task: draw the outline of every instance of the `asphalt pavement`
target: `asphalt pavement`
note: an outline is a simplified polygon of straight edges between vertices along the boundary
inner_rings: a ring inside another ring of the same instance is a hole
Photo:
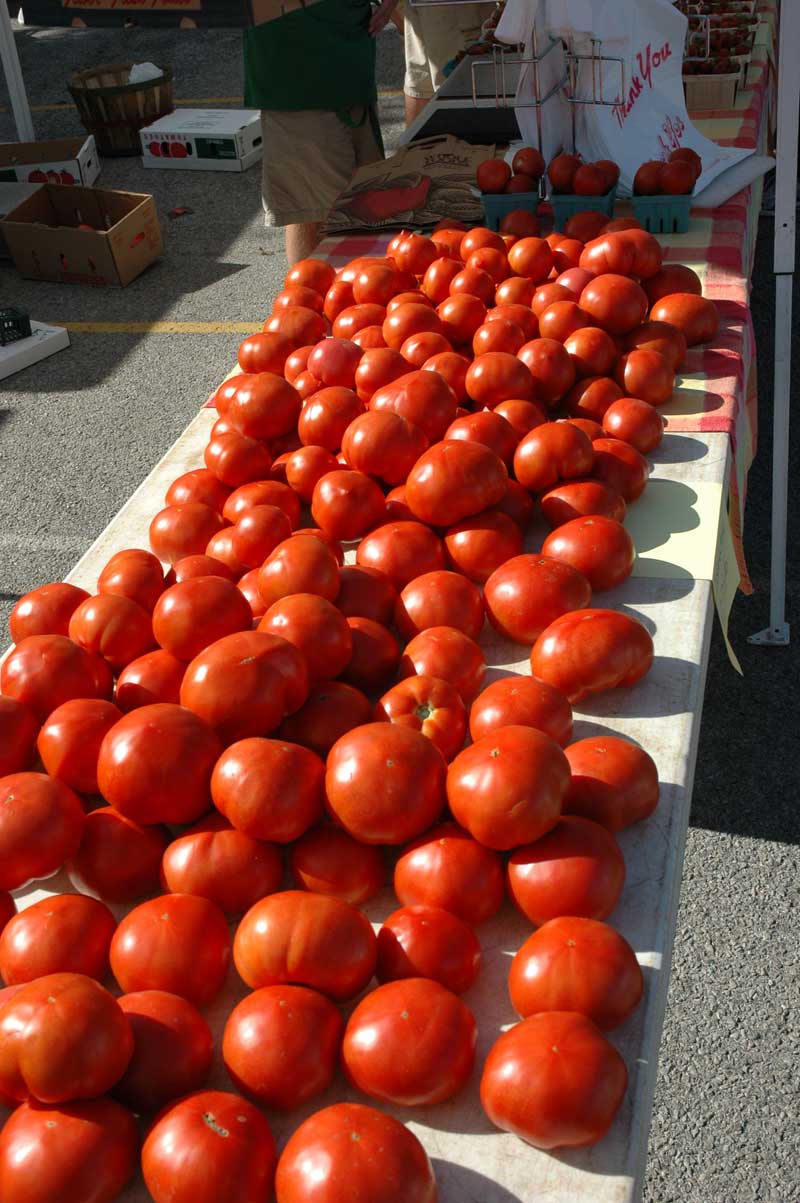
[[[739,678],[728,661],[718,629],[713,635],[671,982],[660,1060],[644,1197],[647,1203],[792,1203],[800,1198],[800,1132],[798,1128],[798,854],[800,795],[798,775],[798,488],[791,499],[786,610],[796,624],[793,647],[765,650],[748,645],[747,635],[768,623],[773,296],[771,216],[760,222],[752,306],[758,346],[760,449],[749,479],[745,542],[755,595],[735,601],[729,629],[745,673]],[[19,303],[41,321],[56,323],[202,322],[221,326],[201,333],[72,332],[72,347],[4,382],[0,389],[0,623],[22,592],[65,574],[176,438],[234,361],[241,334],[224,328],[226,323],[262,323],[285,272],[280,234],[263,228],[258,168],[240,174],[145,171],[138,158],[104,160],[100,184],[155,194],[167,251],[162,262],[123,290],[26,282],[8,265],[0,264],[0,305]],[[58,137],[82,131],[65,87],[70,70],[103,62],[152,61],[173,65],[176,97],[210,107],[242,103],[241,31],[23,29],[16,36],[38,137]],[[396,146],[402,119],[402,48],[392,28],[378,39],[380,108],[387,151]],[[16,138],[4,82],[0,79],[0,140]],[[800,398],[800,339],[795,338],[793,383]],[[800,421],[794,420],[791,463],[797,465]],[[193,213],[171,220],[168,211],[187,206]]]

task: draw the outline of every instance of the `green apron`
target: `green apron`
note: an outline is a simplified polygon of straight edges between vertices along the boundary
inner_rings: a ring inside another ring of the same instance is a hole
[[[371,9],[369,0],[319,0],[244,31],[245,103],[247,107],[271,110],[326,110],[341,113],[355,106],[374,108],[377,98],[375,80],[375,39],[367,32]]]

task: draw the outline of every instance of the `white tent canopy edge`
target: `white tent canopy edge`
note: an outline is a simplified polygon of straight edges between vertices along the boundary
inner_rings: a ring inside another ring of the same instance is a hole
[[[0,0],[0,54],[11,100],[19,142],[35,141],[35,132],[15,42],[10,12],[6,0]]]

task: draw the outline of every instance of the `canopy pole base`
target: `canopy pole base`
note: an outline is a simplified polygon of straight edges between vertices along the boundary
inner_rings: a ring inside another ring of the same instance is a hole
[[[775,627],[766,628],[759,632],[748,636],[748,643],[760,646],[788,646],[790,643],[790,625],[785,622]]]

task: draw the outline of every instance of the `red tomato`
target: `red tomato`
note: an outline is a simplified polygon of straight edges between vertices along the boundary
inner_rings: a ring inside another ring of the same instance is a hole
[[[503,159],[488,159],[477,165],[476,178],[479,189],[485,193],[501,193],[511,178],[512,172],[511,167]]]
[[[70,879],[77,888],[113,903],[131,902],[158,890],[162,856],[170,841],[169,831],[161,825],[143,827],[119,814],[109,806],[92,811],[87,815],[79,848],[66,864]]]
[[[509,988],[512,1004],[521,1018],[542,1012],[563,1011],[576,1012],[585,1016],[603,1030],[615,1029],[626,1020],[640,1002],[644,986],[642,972],[632,948],[621,935],[605,923],[586,918],[562,917],[550,920],[531,935],[514,956],[509,974]]]
[[[660,444],[664,433],[664,421],[653,406],[642,400],[632,397],[623,397],[612,403],[603,417],[603,429],[609,437],[628,443],[644,456]]]
[[[210,555],[200,554],[185,557],[172,565],[165,577],[165,583],[167,587],[179,582],[201,576],[221,576],[227,579],[233,579],[233,574],[228,565]]]
[[[540,151],[531,147],[521,147],[515,154],[512,161],[512,168],[515,173],[522,173],[530,175],[537,179],[543,175],[545,170],[545,163]]]
[[[522,360],[506,352],[489,352],[478,357],[471,366],[466,376],[466,386],[469,397],[478,405],[492,408],[501,402],[512,399],[532,400],[535,390],[534,381],[528,368]]]
[[[321,382],[311,372],[304,370],[295,377],[293,384],[304,406],[308,398],[321,389]]]
[[[114,1096],[136,1112],[153,1113],[174,1099],[201,1088],[206,1082],[212,1064],[213,1040],[209,1026],[195,1007],[183,997],[160,990],[147,990],[123,995],[119,1000],[119,1005],[128,1018],[133,1032],[134,1052],[127,1069],[114,1089]]]
[[[383,322],[382,333],[388,347],[399,351],[403,344],[413,335],[425,332],[433,332],[441,335],[445,335],[441,320],[435,310],[429,304],[412,303],[401,304],[393,309]]]
[[[671,195],[683,195],[692,193],[697,177],[697,173],[694,164],[679,160],[675,160],[661,164],[660,183],[660,188],[663,193]]]
[[[31,636],[56,634],[66,636],[71,617],[76,608],[89,597],[88,592],[65,582],[54,582],[40,587],[22,596],[14,605],[9,616],[9,633],[13,642],[18,643]]]
[[[295,428],[301,409],[301,398],[295,388],[280,375],[269,372],[262,372],[248,378],[237,390],[230,404],[227,415],[234,428],[242,435],[257,440],[271,440],[287,433]],[[249,476],[241,480],[225,482],[232,484],[240,484],[259,477]]]
[[[592,472],[594,461],[593,444],[584,433],[567,423],[549,423],[533,429],[521,441],[514,455],[514,472],[519,483],[532,492],[541,491],[551,487],[558,481],[587,475]]]
[[[352,282],[353,299],[359,305],[364,304],[385,307],[388,302],[400,289],[401,275],[387,263],[376,262],[366,265]],[[330,381],[329,383],[345,383],[342,381]]]
[[[386,721],[419,731],[434,743],[446,760],[450,760],[462,747],[466,731],[466,711],[458,691],[448,682],[432,676],[419,675],[409,677],[392,687],[375,705],[374,718],[378,721]]]
[[[334,555],[322,540],[308,535],[294,535],[277,546],[267,558],[259,572],[258,582],[260,595],[267,606],[283,598],[300,593],[314,593],[331,601],[335,600],[339,590],[339,568]]]
[[[42,773],[20,772],[0,777],[0,890],[14,890],[35,879],[45,878],[55,873],[78,849],[85,820],[84,812],[79,797],[64,784]]]
[[[464,291],[457,292],[438,305],[437,312],[441,319],[445,335],[455,344],[464,345],[470,342],[476,330],[483,324],[487,316],[486,305],[481,297]],[[462,277],[461,273],[454,279],[461,281]]]
[[[184,505],[190,502],[199,502],[220,513],[230,493],[230,489],[222,483],[205,468],[192,470],[178,477],[170,486],[165,495],[165,501],[168,506]]]
[[[322,814],[324,765],[315,753],[302,746],[273,739],[248,738],[231,745],[216,762],[211,782],[211,792],[215,805],[237,830],[254,839],[286,843],[299,838]]]
[[[537,319],[528,305],[512,303],[498,304],[487,312],[486,322],[508,319],[521,329],[525,337],[525,341],[531,340],[537,337],[539,332]]]
[[[519,441],[519,436],[514,427],[503,414],[489,410],[481,410],[474,413],[467,414],[455,420],[448,429],[445,436],[447,440],[460,440],[479,443],[489,448],[508,465],[513,458],[514,451]],[[500,404],[507,405],[507,401]],[[524,405],[529,403],[519,402]]]
[[[317,826],[304,834],[293,846],[290,858],[290,866],[293,879],[298,887],[314,893],[333,896],[353,905],[359,905],[379,893],[385,882],[386,870],[381,850],[359,842],[340,828],[332,825]]]
[[[485,846],[500,850],[506,850],[539,838],[552,828],[559,818],[561,803],[569,781],[569,767],[562,751],[554,741],[533,727],[516,725],[493,731],[462,751],[448,769],[447,788],[448,803],[455,819]]]
[[[246,511],[256,506],[267,505],[275,506],[283,510],[289,519],[293,530],[299,526],[301,506],[299,497],[288,485],[272,480],[263,480],[246,484],[232,492],[224,505],[223,516],[228,523],[238,523]]]
[[[687,266],[669,263],[664,265],[656,274],[647,279],[643,285],[650,305],[654,306],[664,297],[675,294],[693,294],[702,297],[702,283],[697,273]]]
[[[319,445],[333,453],[340,449],[345,431],[352,420],[364,411],[364,406],[354,391],[348,388],[333,387],[319,389],[308,398],[298,420],[298,432],[303,445]]]
[[[502,1034],[492,1047],[484,1065],[480,1091],[482,1104],[490,1120],[498,1127],[510,1132],[538,1148],[581,1147],[598,1142],[609,1130],[627,1089],[628,1076],[623,1058],[587,1017],[570,1011],[553,1011],[533,1015]]]
[[[108,970],[109,948],[116,925],[114,917],[103,903],[79,894],[62,894],[40,900],[10,919],[0,935],[0,973],[7,985],[19,985],[49,974],[75,973],[102,980]]]
[[[496,281],[490,273],[477,266],[467,266],[450,281],[450,297],[453,298],[461,295],[475,298],[488,307],[493,299],[496,285]],[[444,312],[440,315],[444,321]]]
[[[450,526],[445,535],[445,545],[448,561],[457,571],[473,581],[483,584],[498,567],[509,559],[520,554],[523,546],[522,531],[513,518],[498,510],[488,510]],[[445,625],[459,625],[448,621]]]
[[[131,1058],[133,1039],[129,1023],[114,998],[96,981],[79,973],[58,973],[40,977],[21,986],[0,1008],[0,1087],[7,1096],[22,1101],[29,1099],[51,1104],[96,1097],[110,1089],[120,1078]]]
[[[392,723],[374,722],[352,730],[337,741],[328,756],[325,784],[326,806],[335,819],[353,836],[367,844],[402,843],[421,832],[437,818],[444,802],[445,763],[438,749],[418,731]]]
[[[150,524],[149,533],[150,545],[159,559],[172,564],[188,556],[203,554],[211,537],[226,525],[218,512],[202,502],[187,502],[179,505],[169,506],[159,512]]]
[[[454,685],[466,706],[471,701],[480,689],[486,670],[486,662],[482,651],[476,643],[461,631],[451,626],[439,626],[429,628],[413,638],[407,645],[400,662],[398,676],[402,679],[416,674],[438,677]]]
[[[555,619],[572,611],[580,611],[587,605],[591,595],[591,587],[585,576],[571,566],[543,556],[525,554],[514,557],[497,568],[487,580],[484,595],[487,616],[494,627],[505,637],[524,644],[532,644]]]
[[[583,243],[588,242],[597,237],[607,221],[606,214],[588,211],[579,212],[570,217],[566,223],[564,229],[565,234]],[[600,172],[600,176],[594,176],[594,182],[604,184],[605,180]]]
[[[356,555],[357,563],[362,566],[377,568],[387,575],[399,591],[418,575],[445,568],[445,558],[442,542],[435,533],[421,522],[389,522],[369,533],[360,543]]]
[[[539,332],[541,336],[562,343],[573,333],[577,330],[595,324],[589,314],[581,308],[577,301],[556,301],[547,307],[539,317]]]
[[[340,313],[355,303],[353,291],[354,280],[349,281],[339,278],[333,281],[325,294],[323,305],[323,314],[330,322],[334,322]],[[312,345],[320,340],[315,339]]]
[[[564,347],[570,357],[578,377],[603,376],[612,370],[618,358],[618,350],[614,341],[605,331],[595,327],[585,327],[576,331],[565,340]]]
[[[121,672],[117,680],[116,695],[117,707],[125,713],[142,706],[162,702],[179,703],[180,687],[186,667],[185,663],[162,649],[158,649],[134,660]]]
[[[578,381],[565,396],[564,403],[568,413],[575,418],[587,418],[599,424],[610,405],[624,395],[622,388],[607,376],[588,376]]]
[[[509,479],[507,491],[505,496],[493,512],[505,514],[516,524],[524,536],[528,529],[533,514],[534,504],[531,495],[515,480]],[[521,402],[518,404],[523,405],[528,403]]]
[[[658,352],[664,356],[674,372],[678,372],[686,363],[687,349],[686,340],[681,331],[665,322],[647,321],[626,336],[625,344],[628,350],[646,350]]]
[[[283,375],[288,382],[292,384],[301,373],[307,369],[308,357],[316,344],[311,344],[293,350],[286,360],[283,371]]]
[[[284,719],[279,731],[279,737],[293,741],[309,748],[324,758],[338,738],[354,728],[371,720],[371,705],[366,696],[358,690],[340,681],[325,681],[311,686],[307,701],[296,713]]]
[[[626,334],[642,323],[647,315],[648,306],[647,297],[640,285],[623,275],[608,273],[597,277],[586,285],[580,296],[580,307],[598,324],[612,334]]]
[[[0,1136],[0,1195],[5,1203],[45,1203],[49,1200],[111,1203],[118,1198],[136,1170],[139,1138],[135,1120],[125,1109],[107,1098],[48,1107],[31,1100],[22,1104],[7,1121]]]
[[[290,268],[284,282],[285,287],[292,285],[310,288],[323,295],[335,280],[335,270],[328,261],[317,258],[306,258],[298,261]]]
[[[337,608],[347,617],[364,617],[386,626],[390,625],[397,599],[397,592],[388,576],[379,570],[352,564],[341,568],[341,588],[336,602]]]
[[[640,496],[646,486],[650,469],[648,462],[633,446],[614,438],[596,439],[592,444],[595,456],[592,474],[622,495],[626,502],[634,501]]]
[[[344,436],[342,449],[347,462],[359,472],[378,477],[390,485],[402,483],[417,460],[427,447],[428,442],[422,431],[401,415],[390,410],[370,410],[350,423]]]
[[[247,566],[238,560],[233,547],[233,527],[226,527],[211,538],[206,548],[206,555],[223,563],[228,571],[228,575],[224,578],[231,581],[238,586],[238,580],[247,572]]]
[[[285,336],[293,348],[315,343],[326,335],[326,322],[322,315],[314,310],[303,306],[293,306],[276,312],[265,322],[264,332],[276,332]]]
[[[541,500],[541,508],[543,516],[551,527],[557,527],[575,518],[596,515],[603,515],[619,522],[625,521],[626,505],[621,495],[601,481],[589,478],[561,483],[543,494]]]
[[[659,299],[652,307],[650,315],[651,320],[666,323],[673,326],[683,334],[689,347],[710,342],[717,333],[719,325],[718,311],[713,301],[691,293],[672,293]]]
[[[165,851],[162,864],[163,882],[171,892],[197,895],[213,901],[229,916],[240,915],[262,897],[279,889],[283,875],[283,862],[279,851],[275,846],[255,839],[237,830],[221,815],[212,815],[182,833]]]
[[[632,686],[649,672],[653,657],[653,643],[649,632],[637,619],[618,611],[598,609],[579,609],[558,618],[539,636],[531,652],[532,673],[561,691],[574,704],[590,694],[621,686]]]
[[[419,289],[410,289],[395,295],[388,303],[386,307],[386,313],[389,314],[402,305],[409,304],[424,304],[433,307],[429,299],[424,292]]]
[[[570,417],[565,419],[558,419],[573,425],[587,435],[593,443],[598,439],[604,437],[603,429],[601,424],[589,418],[579,417],[574,418]]]
[[[533,213],[525,209],[515,209],[504,215],[500,222],[499,231],[503,234],[510,234],[517,238],[521,238],[539,235],[540,229],[538,220]]]
[[[495,292],[495,305],[517,304],[530,306],[536,287],[532,281],[522,277],[512,276],[500,283]]]
[[[394,674],[400,657],[400,648],[394,636],[385,626],[369,618],[355,616],[346,619],[352,635],[352,652],[348,664],[341,674],[344,680],[365,691],[372,691],[384,687]]]
[[[537,284],[545,280],[549,274],[553,265],[553,256],[551,248],[545,239],[536,237],[520,238],[511,248],[508,254],[509,265],[514,273],[531,280]]]
[[[0,695],[0,777],[28,769],[34,762],[37,750],[37,737],[40,729],[40,725],[31,709],[13,698]]]
[[[436,257],[437,251],[430,238],[418,233],[410,233],[400,241],[392,256],[400,270],[421,277]]]
[[[306,445],[290,454],[286,462],[286,478],[289,485],[304,502],[310,502],[314,487],[319,479],[328,472],[338,468],[338,462],[334,455],[325,448],[314,445]]]
[[[97,761],[100,745],[106,733],[123,714],[112,703],[99,699],[73,699],[53,711],[39,733],[37,747],[46,771],[53,777],[80,793],[97,793]]]
[[[550,919],[563,916],[604,919],[612,912],[621,894],[625,879],[625,863],[614,836],[596,822],[576,816],[564,816],[545,836],[513,852],[507,866],[508,894],[520,910],[537,927]]]
[[[342,1064],[351,1083],[369,1095],[380,1100],[406,1106],[431,1105],[452,1097],[464,1086],[473,1066],[477,1033],[474,1017],[464,1003],[438,982],[419,977],[412,977],[386,983],[368,994],[353,1011],[346,1027],[342,1047]]]
[[[357,539],[381,523],[385,515],[385,504],[383,494],[377,484],[369,477],[360,472],[340,469],[326,474],[316,484],[312,498],[311,509],[312,517],[324,532],[337,539],[347,541]]]
[[[358,365],[355,375],[355,389],[360,400],[368,405],[373,395],[378,389],[408,373],[408,363],[400,352],[384,346],[367,350]]]
[[[386,511],[388,522],[401,521],[413,521],[413,516],[406,503],[405,496],[405,485],[400,485],[390,490],[386,496]]]
[[[538,287],[535,291],[530,301],[531,308],[537,319],[553,304],[558,302],[575,301],[577,298],[569,289],[558,283],[550,282]]]
[[[243,484],[261,479],[268,475],[271,467],[271,457],[265,445],[257,439],[235,432],[230,432],[212,438],[204,451],[204,461],[211,472],[223,483],[231,488],[235,488]],[[151,546],[158,555],[158,549],[154,545],[151,530]],[[182,554],[191,554],[188,550]]]
[[[453,221],[452,226],[435,226],[431,234],[431,240],[435,243],[439,255],[460,261],[460,247],[465,231],[463,224]]]
[[[599,514],[586,517],[578,517],[560,525],[543,541],[542,554],[569,565],[585,576],[595,592],[611,589],[624,582],[631,575],[636,553],[630,534],[617,520]]]
[[[37,635],[23,638],[8,655],[0,667],[0,689],[3,694],[30,708],[40,723],[44,722],[54,709],[73,698],[110,698],[113,688],[113,679],[106,663],[101,657],[80,647],[69,638],[59,635]]]
[[[215,731],[190,711],[172,704],[141,706],[123,717],[106,735],[100,747],[97,771],[99,790],[108,803],[126,817],[145,825],[160,822],[181,824],[194,821],[208,809],[211,770],[222,749]]]
[[[476,270],[485,272],[489,275],[496,286],[510,275],[508,260],[505,250],[500,250],[492,246],[480,247],[471,253],[465,263],[465,270]]]
[[[256,903],[241,921],[234,940],[234,959],[239,974],[251,988],[291,983],[309,986],[337,1001],[349,999],[361,991],[373,975],[376,956],[375,938],[369,921],[354,907],[336,897],[297,890],[289,890],[272,895]]]
[[[240,562],[250,568],[260,567],[266,557],[283,541],[291,536],[291,525],[284,511],[275,506],[255,506],[245,512],[236,525],[231,536],[233,551]]]
[[[259,623],[258,631],[279,636],[297,648],[306,659],[309,681],[313,683],[330,679],[338,675],[348,664],[352,651],[352,637],[345,618],[328,600],[315,594],[301,592],[282,597],[271,605]]]
[[[210,1090],[190,1094],[174,1103],[161,1112],[147,1134],[142,1151],[142,1170],[145,1183],[154,1203],[214,1203],[223,1198],[236,1198],[237,1203],[262,1203],[271,1193],[277,1160],[274,1141],[267,1121],[258,1109],[238,1095]]]
[[[336,1071],[344,1022],[336,1007],[321,994],[301,986],[273,985],[255,991],[234,1008],[226,1023],[223,1039],[223,1057],[226,1068],[236,1088],[263,1105],[283,1109],[295,1108],[326,1089],[330,1084]]]
[[[662,404],[671,398],[675,382],[674,372],[667,358],[656,351],[648,349],[635,349],[621,356],[616,367],[615,378],[625,395],[638,398],[652,405]]]
[[[472,345],[474,354],[478,356],[493,351],[507,352],[513,355],[517,353],[525,341],[525,336],[519,326],[508,319],[495,319],[486,322],[475,332]]]
[[[370,409],[380,411],[387,410],[399,415],[420,429],[430,443],[443,438],[444,432],[456,416],[457,403],[455,394],[442,376],[435,372],[420,370],[408,373],[376,391],[370,402]]]
[[[543,337],[528,342],[520,349],[519,358],[529,370],[533,383],[533,397],[547,405],[551,405],[560,399],[570,389],[575,379],[575,368],[564,346],[556,339]]]
[[[458,572],[434,571],[413,579],[402,591],[394,609],[394,621],[399,633],[408,640],[431,627],[445,625],[455,627],[473,639],[477,638],[483,625],[483,605],[480,592]]]
[[[85,599],[74,611],[69,624],[69,637],[80,646],[103,657],[113,671],[118,672],[129,663],[152,648],[154,643],[150,616],[141,606],[124,596],[111,593]]]
[[[98,579],[97,594],[114,594],[123,596],[134,602],[147,612],[151,612],[158,598],[164,589],[164,574],[160,562],[152,553],[137,549],[129,549],[117,553],[107,562]]]
[[[466,262],[470,255],[480,248],[491,247],[501,251],[505,249],[501,234],[490,230],[484,226],[478,226],[467,231],[461,241],[460,248],[462,259]]]
[[[250,607],[254,621],[259,620],[267,610],[258,590],[258,569],[251,569],[242,576],[237,582],[237,586],[245,597]]]
[[[406,360],[416,368],[422,368],[426,361],[436,354],[445,353],[452,350],[451,345],[447,338],[443,335],[433,331],[424,331],[412,335],[404,341],[400,349],[401,353]]]
[[[505,727],[514,726],[531,727],[541,732],[563,747],[572,736],[572,711],[568,701],[557,690],[536,678],[513,676],[501,678],[491,684],[475,699],[470,710],[469,728],[472,740],[477,741]]]
[[[207,1006],[218,996],[224,984],[230,958],[230,940],[226,919],[219,907],[208,899],[188,894],[165,894],[139,904],[121,920],[111,944],[110,958],[112,971],[123,992],[162,990],[179,995],[199,1007]]]
[[[578,741],[565,751],[573,774],[564,805],[565,813],[581,815],[597,822],[614,833],[649,816],[657,806],[659,795],[658,771],[653,760],[644,750],[624,739],[612,736],[597,736]]]
[[[449,821],[433,828],[405,847],[396,863],[394,875],[394,888],[398,898],[404,906],[425,905],[441,907],[473,926],[492,918],[504,900],[503,869],[499,855],[476,841],[463,828]]]
[[[505,494],[508,475],[502,460],[489,448],[481,443],[452,440],[436,444],[423,454],[409,473],[406,485],[406,501],[412,512],[421,521],[433,526],[447,526],[499,502]]]
[[[437,1190],[433,1171],[423,1147],[415,1135],[394,1118],[370,1107],[358,1104],[340,1103],[316,1112],[296,1129],[281,1155],[276,1179],[277,1203],[307,1203],[313,1192],[316,1196],[315,1203],[339,1203],[353,1197],[354,1190],[371,1203],[437,1203]]]
[[[219,577],[201,577],[184,581],[169,588],[160,597],[153,614],[153,632],[160,646],[179,659],[190,660],[205,648],[224,635],[251,628],[252,614],[244,597],[232,582]]]
[[[473,985],[479,972],[481,958],[480,945],[470,927],[460,919],[441,908],[426,906],[403,907],[388,916],[378,933],[376,977],[382,983],[410,978],[426,978],[440,983],[455,994],[462,994]]]

